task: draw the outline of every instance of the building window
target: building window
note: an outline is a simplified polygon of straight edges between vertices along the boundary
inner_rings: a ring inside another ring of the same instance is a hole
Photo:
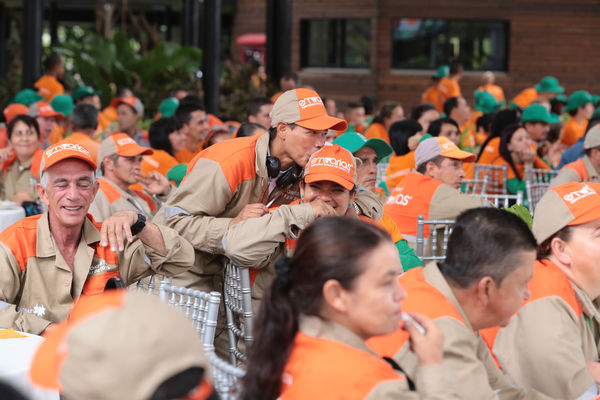
[[[508,47],[509,27],[506,21],[459,20],[437,19],[419,19],[401,18],[393,21],[392,48],[392,68],[403,69],[434,69],[455,59],[463,63],[465,70],[492,70],[503,71],[507,70],[508,60]]]
[[[301,21],[301,67],[359,68],[369,68],[370,54],[370,19],[313,19]]]

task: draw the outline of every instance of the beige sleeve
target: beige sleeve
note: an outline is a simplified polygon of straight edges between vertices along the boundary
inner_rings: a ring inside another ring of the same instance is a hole
[[[574,169],[570,168],[562,168],[559,172],[557,176],[552,179],[550,185],[551,187],[555,187],[566,183],[573,182],[579,182],[580,180],[578,173]]]
[[[105,194],[99,189],[93,201],[91,204],[88,211],[93,217],[96,222],[101,222],[108,218],[114,213],[111,208],[111,206]]]
[[[36,315],[23,311],[17,311],[17,304],[22,287],[25,272],[21,270],[11,250],[5,244],[0,242],[0,328],[12,328],[16,330],[35,334],[39,334],[43,332],[51,322]]]
[[[218,163],[207,159],[199,159],[192,170],[159,211],[155,215],[153,222],[165,225],[177,231],[192,244],[195,249],[212,254],[223,254],[222,240],[227,230],[231,218],[224,218],[216,217],[226,211],[228,204],[234,198],[226,178]]]
[[[587,370],[581,334],[582,329],[588,329],[585,321],[581,321],[566,302],[558,297],[548,297],[525,305],[511,320],[508,326],[500,330],[495,340],[493,350],[504,370],[525,387],[530,387],[553,397],[564,399],[575,399],[596,384]]]
[[[284,205],[261,217],[244,220],[232,226],[228,229],[224,239],[225,255],[237,265],[250,267],[259,268],[270,264],[276,249],[284,243],[286,238],[294,239],[298,238],[300,232],[315,219],[311,204],[298,204],[289,206]]]
[[[473,208],[482,207],[484,206],[484,202],[481,198],[477,198],[473,196],[462,194],[452,187],[442,183],[435,192],[431,200],[429,212],[429,219],[435,220],[440,219],[455,219],[463,211]]]
[[[357,193],[354,201],[364,215],[375,221],[379,221],[383,215],[383,205],[379,197],[374,193],[369,190],[365,189],[360,189]]]
[[[163,226],[157,225],[162,235],[168,253],[163,255],[150,247],[143,244],[140,239],[136,238],[130,243],[126,244],[124,251],[119,254],[119,266],[121,277],[125,280],[128,285],[137,281],[153,273],[158,273],[168,276],[174,276],[186,271],[193,265],[195,257],[194,250],[191,244],[187,241],[179,236],[175,230]]]

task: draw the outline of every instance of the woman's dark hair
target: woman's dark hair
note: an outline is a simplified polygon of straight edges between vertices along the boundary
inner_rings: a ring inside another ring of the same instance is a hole
[[[514,109],[507,109],[497,112],[494,116],[492,120],[491,126],[490,133],[488,137],[481,147],[479,153],[477,157],[478,162],[484,150],[487,145],[493,138],[501,136],[502,133],[505,128],[510,125],[519,123],[521,116],[521,109],[516,108]]]
[[[10,141],[15,125],[19,122],[24,122],[28,127],[33,128],[39,140],[40,137],[39,126],[35,118],[28,115],[22,114],[23,115],[18,115],[12,119],[10,123],[7,126],[7,134]]]
[[[443,117],[431,122],[428,129],[428,133],[432,136],[434,137],[438,137],[442,129],[443,124],[449,124],[455,126],[460,133],[460,128],[458,124],[454,119],[447,117]]]
[[[501,284],[504,278],[510,274],[518,263],[519,250],[535,251],[537,247],[536,241],[531,231],[525,222],[514,214],[504,210],[489,207],[470,209],[460,214],[457,218],[453,230],[448,241],[448,248],[445,261],[439,264],[440,272],[451,282],[461,288],[467,288],[486,276],[492,277],[497,285]]]
[[[169,137],[170,134],[177,130],[177,123],[175,117],[168,117],[166,118],[161,118],[153,122],[150,126],[148,133],[150,145],[152,148],[165,151],[174,157],[174,152]]]
[[[410,118],[414,120],[418,120],[425,112],[432,110],[437,111],[437,109],[433,104],[429,103],[424,103],[413,108]]]
[[[519,124],[513,124],[506,127],[502,133],[499,148],[499,153],[502,158],[507,162],[517,178],[520,180],[523,178],[517,169],[515,164],[512,158],[511,152],[508,147],[512,138],[514,134],[517,130],[523,127]]]
[[[204,378],[204,369],[200,367],[191,367],[174,375],[163,382],[156,388],[150,400],[167,400],[179,398],[183,398],[189,394],[193,389],[197,387]],[[217,399],[219,396],[211,396],[210,399]],[[213,393],[217,393],[214,390]]]
[[[397,121],[390,126],[388,134],[390,139],[390,143],[396,155],[399,156],[404,155],[410,152],[408,145],[408,139],[418,132],[422,131],[422,127],[420,123],[413,119],[405,119],[407,120]]]
[[[400,104],[395,102],[387,102],[378,111],[373,119],[372,123],[377,123],[384,124],[384,119],[387,118],[391,117],[393,111],[396,107],[400,106]]]
[[[489,134],[491,130],[491,126],[493,119],[495,115],[494,113],[486,113],[477,118],[476,123],[476,131],[478,132],[480,128],[484,130],[485,132]]]
[[[248,400],[262,399],[267,400],[275,400],[280,394],[282,373],[289,357],[298,328],[299,315],[319,316],[323,305],[322,290],[325,283],[329,280],[334,279],[347,289],[351,289],[363,271],[362,261],[369,252],[385,242],[391,242],[389,235],[377,226],[357,219],[337,216],[319,219],[301,233],[292,260],[282,259],[276,263],[277,276],[267,290],[261,304],[255,324],[254,336],[255,341],[248,350],[248,366],[244,381],[244,393],[242,398]]]

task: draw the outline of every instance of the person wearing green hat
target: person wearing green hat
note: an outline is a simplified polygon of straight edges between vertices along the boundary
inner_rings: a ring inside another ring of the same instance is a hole
[[[368,139],[361,134],[354,132],[346,132],[335,140],[333,143],[351,152],[360,162],[357,162],[357,179],[360,191],[361,187],[376,192],[377,164],[392,153],[392,149],[385,141],[376,138]],[[409,246],[406,240],[402,237],[401,232],[394,220],[385,214],[378,222],[379,225],[389,232],[398,250],[404,271],[418,266],[422,266],[422,263],[413,250]]]
[[[158,108],[158,113],[154,120],[162,118],[167,118],[173,116],[179,104],[179,100],[174,97],[169,97],[161,102]]]
[[[63,114],[65,118],[69,117],[74,107],[74,104],[71,96],[62,94],[63,95],[56,95],[50,103],[49,103],[55,111]]]
[[[492,94],[485,90],[476,90],[474,93],[474,97],[475,109],[483,114],[493,113],[497,111],[500,105],[496,98]]]
[[[565,106],[567,102],[567,97],[563,94],[561,94],[554,97],[554,98],[550,100],[550,107],[551,105],[550,111],[552,114],[560,117],[563,113],[564,106]]]
[[[523,112],[521,117],[521,121],[531,140],[538,144],[546,140],[551,124],[560,122],[560,118],[549,113],[546,107],[541,104],[534,104],[527,107]]]
[[[91,87],[89,86],[83,86],[81,87],[77,87],[73,92],[71,96],[75,104],[86,103],[94,105],[94,97],[100,94]]]
[[[561,133],[560,142],[567,146],[572,146],[580,137],[584,136],[588,123],[594,112],[594,109],[592,97],[587,91],[580,90],[571,94],[564,109],[572,117],[565,124]]]
[[[561,86],[556,78],[552,76],[546,76],[540,80],[540,82],[532,88],[525,89],[521,92],[512,100],[511,105],[515,105],[522,108],[526,108],[528,106],[535,100],[542,104],[549,105],[550,100],[556,96],[556,95],[564,92],[564,88]]]
[[[436,74],[431,76],[433,84],[424,91],[421,97],[421,104],[429,103],[433,104],[440,113],[442,112],[443,102],[440,98],[440,94],[438,88],[438,83],[440,79],[450,76],[449,65],[442,65],[436,69]]]
[[[22,104],[28,107],[37,102],[43,99],[43,96],[38,95],[34,90],[30,89],[24,89],[19,91],[9,103],[10,104]]]

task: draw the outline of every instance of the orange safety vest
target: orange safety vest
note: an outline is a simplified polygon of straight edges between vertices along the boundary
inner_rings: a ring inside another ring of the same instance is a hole
[[[38,149],[34,152],[30,170],[33,176],[37,179],[39,179],[41,162],[44,153],[42,149]],[[2,176],[4,176],[13,163],[17,160],[17,156],[13,148],[11,155],[5,162],[1,164],[0,169]]]
[[[398,279],[401,286],[406,292],[407,296],[403,301],[402,306],[403,312],[418,312],[432,319],[444,317],[450,317],[455,319],[461,323],[465,324],[460,312],[452,302],[445,297],[436,287],[427,282],[423,273],[423,267],[416,267],[405,272]],[[394,357],[398,352],[407,342],[409,338],[409,334],[403,329],[398,329],[390,334],[371,338],[367,340],[367,344],[374,352],[383,357]]]
[[[588,172],[584,162],[584,158],[581,158],[577,160],[564,166],[563,168],[568,168],[574,170],[578,175],[580,179],[580,181],[587,181],[589,178]]]
[[[112,204],[123,196],[112,184],[110,184],[107,180],[103,179],[99,179],[99,188],[106,196],[110,204]],[[156,204],[152,201],[151,197],[142,191],[134,190],[130,188],[134,193],[147,203],[151,211],[153,212],[157,210]]]
[[[370,125],[367,129],[364,134],[367,139],[377,138],[383,140],[388,144],[390,144],[389,135],[383,124],[375,122]]]
[[[538,96],[538,91],[534,88],[527,88],[520,92],[512,101],[514,103],[520,107],[525,108],[530,105],[532,101],[534,101]]]
[[[388,167],[386,173],[386,184],[390,192],[394,187],[411,171],[416,168],[416,164],[414,156],[414,151],[410,151],[410,152],[404,155],[400,156],[394,156],[390,157]]]
[[[294,340],[292,351],[284,369],[280,399],[285,400],[329,398],[364,399],[379,383],[395,380],[402,381],[406,378],[398,373],[385,361],[363,350],[352,347],[344,343],[328,339],[313,337],[298,331]]]
[[[426,220],[429,218],[429,211],[432,198],[435,192],[442,183],[442,182],[431,178],[421,174],[412,172],[408,174],[396,187],[389,197],[384,206],[384,214],[388,215],[395,221],[397,225],[404,234],[412,236],[417,236],[417,215],[424,215]],[[429,234],[429,230],[427,224],[425,227],[425,239]]]

